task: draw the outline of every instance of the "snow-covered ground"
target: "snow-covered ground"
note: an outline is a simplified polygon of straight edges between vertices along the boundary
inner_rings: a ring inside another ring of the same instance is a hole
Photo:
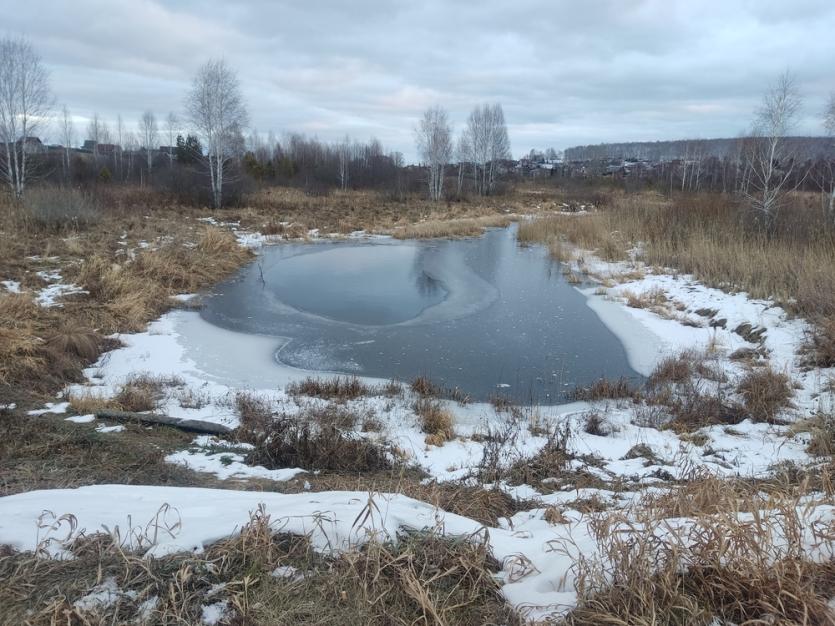
[[[547,443],[543,427],[569,427],[570,468],[594,476],[608,487],[577,489],[575,485],[546,494],[528,485],[499,485],[514,496],[539,500],[536,509],[519,513],[489,531],[490,548],[503,565],[503,591],[509,602],[537,617],[572,605],[576,599],[573,565],[578,555],[598,551],[587,516],[571,508],[571,502],[595,497],[615,508],[630,506],[640,490],[651,490],[661,476],[679,478],[699,469],[723,476],[764,476],[780,463],[812,464],[804,437],[788,427],[745,421],[732,427],[709,426],[686,438],[638,419],[642,406],[629,401],[581,402],[559,406],[531,407],[513,416],[488,404],[444,403],[455,417],[456,438],[440,446],[428,445],[413,409],[414,398],[406,391],[398,397],[370,396],[344,403],[349,412],[376,418],[381,431],[359,435],[387,439],[436,481],[474,481],[473,470],[483,456],[486,429],[517,428],[511,448],[503,451],[509,462],[533,456]],[[177,488],[103,485],[72,490],[36,491],[0,499],[0,541],[24,549],[43,547],[60,554],[62,531],[55,515],[73,514],[78,529],[122,528],[120,536],[158,555],[180,550],[196,550],[239,529],[259,504],[265,504],[285,532],[310,533],[319,549],[341,549],[372,538],[395,538],[403,529],[434,529],[452,535],[471,535],[482,525],[398,494],[375,494],[370,516],[363,524],[353,525],[369,502],[369,494],[344,492],[283,494]],[[732,383],[744,375],[746,366],[728,357],[739,348],[762,349],[774,369],[787,374],[796,388],[792,406],[782,417],[789,422],[833,408],[833,370],[803,369],[799,355],[810,328],[772,303],[705,287],[689,276],[652,271],[636,263],[604,263],[585,253],[574,269],[602,280],[607,287],[582,287],[591,310],[623,341],[633,368],[648,375],[661,359],[688,350],[709,353],[711,366],[724,372]],[[174,310],[150,324],[145,332],[118,336],[124,346],[106,354],[86,372],[88,383],[70,386],[67,394],[111,396],[134,375],[148,373],[174,381],[166,390],[158,411],[171,416],[237,426],[234,396],[242,389],[268,402],[276,412],[294,416],[326,401],[289,395],[285,387],[312,374],[277,363],[274,356],[283,340],[223,330],[204,321],[196,311]],[[167,460],[225,479],[242,480],[252,477],[281,481],[305,477],[299,468],[268,469],[244,464],[245,446],[199,436],[188,449],[171,454]],[[634,308],[624,304],[630,296],[664,293],[658,307]],[[752,343],[735,331],[742,323],[763,331],[761,342]],[[819,506],[808,513],[829,524],[833,520],[832,507]],[[238,232],[242,244],[256,246],[265,242],[258,234]],[[548,506],[559,508],[565,523],[543,518]],[[67,403],[55,403],[39,411],[43,413],[67,413]],[[171,528],[150,545],[147,539],[150,528]],[[599,426],[592,435],[585,426],[591,412],[599,416]],[[630,485],[630,491],[607,488],[616,483]],[[100,423],[101,432],[119,433]],[[52,522],[41,514],[54,511]],[[638,445],[645,453],[631,454]]]
[[[493,555],[504,565],[499,576],[505,598],[531,618],[541,618],[570,608],[576,601],[576,571],[573,566],[581,555],[587,559],[599,558],[600,550],[588,516],[567,508],[560,523],[549,523],[542,508],[517,514],[497,528],[487,528],[468,518],[441,511],[428,504],[397,494],[375,494],[339,491],[314,493],[286,494],[171,487],[115,485],[99,485],[76,489],[37,491],[6,497],[2,500],[4,515],[0,517],[0,540],[22,550],[38,550],[54,556],[66,556],[65,547],[82,533],[106,532],[124,547],[158,557],[178,552],[201,552],[207,545],[237,532],[262,504],[272,517],[275,531],[308,536],[314,548],[325,553],[338,553],[370,540],[395,541],[402,532],[412,530],[438,532],[450,536],[486,537]],[[834,545],[815,536],[812,528],[830,526],[835,520],[835,509],[830,505],[798,507],[797,512],[807,530],[800,539],[812,559],[832,558]],[[118,593],[115,585],[106,583],[104,588],[90,590],[84,601],[106,601]],[[696,523],[691,519],[678,518],[662,531],[687,536],[687,529]],[[50,511],[61,511],[63,518],[44,510],[47,503]],[[774,542],[778,547],[789,542],[777,537]]]

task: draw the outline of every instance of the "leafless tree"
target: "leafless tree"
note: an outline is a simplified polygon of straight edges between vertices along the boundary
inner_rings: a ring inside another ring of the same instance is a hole
[[[185,103],[189,119],[195,130],[201,137],[207,152],[206,158],[209,168],[213,198],[215,207],[220,208],[222,204],[222,192],[225,166],[229,161],[237,156],[238,144],[242,129],[247,125],[248,115],[241,93],[238,79],[234,71],[222,60],[210,60],[198,70]]]
[[[830,98],[825,111],[824,120],[824,125],[827,131],[831,135],[835,135],[835,92],[830,97]]]
[[[485,104],[475,107],[468,118],[466,133],[466,140],[470,147],[470,155],[472,160],[475,184],[477,193],[484,195],[489,193],[493,190],[498,160],[510,158],[510,146],[508,134],[502,107],[498,104]]]
[[[65,178],[69,176],[70,172],[70,156],[73,144],[75,143],[75,132],[73,120],[66,105],[62,105],[61,116],[59,120],[59,130],[60,140],[63,146],[63,160],[64,174]]]
[[[788,72],[784,72],[764,94],[761,106],[757,112],[752,133],[752,140],[748,145],[747,159],[751,178],[746,196],[753,210],[766,225],[772,225],[779,212],[796,164],[796,159],[791,146],[784,141],[795,125],[801,105],[801,101],[794,77]]]
[[[145,111],[141,116],[138,127],[141,145],[145,152],[148,174],[150,175],[152,169],[154,152],[158,144],[158,128],[155,116],[152,111]]]
[[[350,137],[346,135],[342,142],[337,145],[336,149],[338,157],[338,167],[340,186],[342,190],[346,190],[349,183],[351,152],[351,142]]]
[[[829,172],[829,193],[828,212],[830,220],[835,220],[835,174],[832,160],[835,156],[834,154],[825,159]],[[824,126],[830,136],[835,136],[835,92],[830,97],[825,111],[824,118]]]
[[[459,197],[462,195],[464,178],[464,167],[471,159],[471,150],[466,131],[459,136],[456,146],[455,157],[458,166],[457,185],[457,193]]]
[[[6,181],[15,197],[20,199],[24,194],[29,173],[30,152],[28,144],[48,118],[52,104],[48,75],[42,64],[40,56],[26,39],[1,38],[0,43],[0,142],[3,146],[0,156],[0,174]]]
[[[124,135],[123,143],[124,147],[124,151],[127,156],[127,167],[124,174],[125,180],[129,179],[133,170],[134,160],[139,148],[139,143],[134,132],[127,131]]]
[[[443,195],[444,169],[452,156],[452,130],[448,120],[448,114],[444,109],[438,106],[434,106],[425,111],[415,131],[417,147],[423,161],[427,164],[429,171],[429,195],[431,199],[436,201],[441,199]]]
[[[120,177],[124,178],[124,144],[126,131],[122,117],[120,113],[117,117],[115,144],[113,157],[114,161],[114,168],[118,173]]]
[[[93,114],[88,124],[87,131],[88,140],[92,141],[92,150],[95,163],[98,165],[99,151],[98,145],[106,142],[106,136],[109,134],[105,123],[100,118],[97,112]]]
[[[174,148],[179,128],[179,117],[173,112],[169,112],[166,118],[165,128],[167,136],[167,150],[169,161],[169,166],[171,170],[173,167],[175,156]]]

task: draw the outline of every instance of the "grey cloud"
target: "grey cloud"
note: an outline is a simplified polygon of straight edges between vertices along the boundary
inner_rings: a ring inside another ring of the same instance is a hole
[[[781,71],[790,67],[799,77],[806,101],[801,132],[820,133],[819,113],[827,94],[835,89],[831,60],[835,57],[835,5],[827,0],[746,0],[742,2],[650,0],[589,0],[584,3],[536,0],[464,2],[429,0],[424,2],[354,0],[225,2],[218,0],[108,2],[104,0],[49,1],[34,0],[3,13],[6,32],[30,36],[51,69],[57,99],[82,118],[96,111],[111,121],[120,113],[131,124],[146,107],[161,116],[180,107],[192,73],[204,59],[221,55],[238,68],[254,126],[263,132],[303,131],[327,139],[376,136],[389,147],[413,156],[412,129],[421,109],[436,102],[448,107],[459,129],[474,103],[497,100],[505,106],[514,151],[603,141],[734,135],[747,127],[764,87]]]

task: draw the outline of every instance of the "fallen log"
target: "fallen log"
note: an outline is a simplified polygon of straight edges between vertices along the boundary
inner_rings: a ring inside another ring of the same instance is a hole
[[[223,425],[194,419],[183,419],[155,413],[145,413],[104,409],[95,412],[96,417],[102,419],[109,419],[126,422],[137,421],[143,423],[164,425],[173,427],[181,430],[203,434],[224,435],[231,433],[233,429]]]

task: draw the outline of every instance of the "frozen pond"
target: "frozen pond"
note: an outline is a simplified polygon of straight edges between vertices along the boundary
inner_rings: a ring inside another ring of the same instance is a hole
[[[602,377],[635,377],[622,344],[587,305],[586,297],[565,281],[559,265],[551,260],[543,247],[519,247],[513,227],[488,231],[483,237],[457,240],[330,242],[265,246],[260,258],[209,294],[200,315],[208,322],[235,331],[285,338],[275,357],[281,363],[305,369],[408,381],[421,374],[446,387],[458,387],[476,399],[484,400],[497,393],[521,402],[560,403],[566,390]]]

